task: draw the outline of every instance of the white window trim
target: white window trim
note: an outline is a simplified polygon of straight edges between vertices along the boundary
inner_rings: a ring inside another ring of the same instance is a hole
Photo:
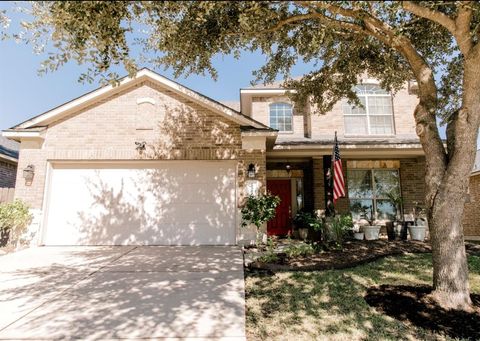
[[[291,130],[287,130],[281,131],[283,130],[278,130],[278,134],[293,134],[294,132],[294,105],[291,103],[283,101],[274,101],[276,102],[271,102],[268,106],[268,126],[273,129],[278,129],[276,128],[271,127],[271,106],[275,104],[286,104],[291,106],[291,125],[292,129]]]
[[[401,184],[400,169],[396,168],[356,168],[349,171],[371,171],[371,180],[372,196],[371,198],[363,197],[359,198],[355,197],[353,198],[348,196],[349,201],[352,200],[371,200],[373,205],[372,210],[373,210],[372,215],[373,220],[378,220],[377,211],[377,200],[388,200],[388,198],[382,197],[377,197],[376,192],[376,188],[374,176],[374,171],[396,171],[398,175],[398,185],[399,193],[403,199]],[[400,210],[401,210],[400,214],[402,214],[404,208],[402,203]],[[348,175],[348,169],[347,171],[347,177]],[[347,182],[348,185],[348,179]]]
[[[375,136],[379,137],[386,136],[388,137],[396,135],[395,130],[394,118],[393,101],[391,94],[361,94],[357,97],[365,97],[365,115],[361,115],[345,114],[343,111],[345,130],[345,136]],[[369,111],[368,106],[369,97],[389,97],[391,102],[391,108],[392,108],[390,117],[391,121],[392,133],[390,134],[373,134],[371,131],[370,120],[370,116],[388,116],[386,115],[370,115]],[[367,135],[361,134],[357,134],[347,133],[345,121],[345,116],[349,117],[362,116],[366,116],[367,122]],[[346,106],[351,104],[345,103]]]

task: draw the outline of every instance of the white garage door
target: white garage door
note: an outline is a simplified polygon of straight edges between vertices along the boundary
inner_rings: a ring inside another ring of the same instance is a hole
[[[235,244],[235,164],[230,162],[184,161],[172,161],[145,163],[141,161],[119,165],[113,164],[90,163],[84,165],[74,164],[56,164],[52,166],[47,197],[47,213],[45,226],[43,232],[43,244],[48,245],[222,245]]]

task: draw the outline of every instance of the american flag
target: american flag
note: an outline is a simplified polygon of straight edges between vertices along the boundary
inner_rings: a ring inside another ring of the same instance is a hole
[[[342,167],[342,163],[340,155],[339,149],[336,132],[335,135],[333,155],[333,162],[332,166],[333,170],[333,202],[335,203],[339,197],[345,197],[345,185]]]

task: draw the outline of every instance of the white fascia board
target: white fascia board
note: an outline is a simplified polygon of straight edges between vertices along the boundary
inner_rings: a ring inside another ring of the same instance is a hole
[[[257,94],[255,95],[264,94],[284,94],[288,92],[296,93],[296,91],[295,90],[277,89],[241,89],[240,92],[242,94]]]
[[[29,139],[42,139],[44,138],[43,133],[42,131],[2,131],[2,136],[12,140]]]
[[[119,90],[123,89],[126,84],[134,80],[139,78],[138,73],[136,78],[127,77],[120,81],[117,86],[108,85],[93,91],[85,95],[73,100],[45,113],[31,119],[15,127],[15,129],[22,129],[28,128],[39,125],[44,125],[41,123],[50,121],[56,117],[70,112],[70,110],[75,109],[89,103],[93,101],[97,101],[101,96],[106,94],[113,90]]]
[[[17,164],[18,163],[18,159],[2,154],[0,154],[0,160],[5,160],[9,162]]]
[[[252,136],[260,136],[271,137],[275,137],[279,134],[278,133],[277,131],[245,131],[247,132],[242,132],[241,134],[242,138],[243,136],[247,137]]]
[[[126,87],[148,79],[152,80],[161,84],[175,92],[188,97],[199,104],[206,106],[212,110],[240,124],[252,126],[258,128],[266,128],[260,123],[248,118],[201,95],[170,80],[147,69],[142,69],[137,73],[135,77],[126,77],[119,82],[116,86],[110,85],[100,88],[45,113],[31,119],[15,127],[15,129],[23,129],[44,124],[64,115],[70,114],[72,110],[77,110],[83,106],[96,102],[104,96],[110,95],[113,91],[118,92]]]
[[[421,145],[399,144],[398,145],[392,144],[372,144],[368,145],[362,144],[351,144],[347,145],[339,145],[340,151],[343,149],[365,149],[370,150],[381,149],[379,150],[385,149],[400,150],[398,149],[413,150],[423,150]],[[331,144],[323,144],[319,145],[305,144],[299,144],[285,145],[279,144],[275,146],[275,150],[301,150],[312,149],[312,150],[329,148],[332,149],[334,145],[333,143]]]

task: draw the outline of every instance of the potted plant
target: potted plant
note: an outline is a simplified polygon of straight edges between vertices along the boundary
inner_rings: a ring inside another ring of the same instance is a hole
[[[425,240],[427,224],[425,214],[425,210],[420,206],[418,202],[414,202],[414,207],[412,211],[414,219],[414,225],[409,226],[409,230],[410,236],[412,240],[423,241]]]
[[[402,207],[403,203],[403,199],[400,195],[399,191],[397,189],[393,189],[385,194],[394,206],[395,214],[395,221],[387,221],[386,226],[388,240],[391,241],[395,240],[400,234],[400,231],[394,227],[399,226],[398,222],[400,220],[400,224],[404,225],[403,224],[403,219],[399,218],[399,215],[401,218]]]
[[[267,222],[274,218],[276,213],[276,208],[280,202],[280,198],[269,193],[256,196],[249,196],[246,200],[245,204],[241,210],[242,218],[242,227],[253,227],[256,233],[256,243],[264,242],[266,235],[262,232],[260,232],[260,228]]]
[[[15,200],[14,202],[1,204],[0,207],[0,224],[1,246],[5,246],[8,242],[12,244],[17,243],[32,220],[32,215],[30,214],[28,205],[20,200]]]
[[[365,239],[368,240],[378,240],[379,238],[379,234],[381,227],[380,225],[367,225],[369,226],[364,226]]]
[[[298,229],[300,239],[304,240],[309,239],[316,241],[321,240],[321,234],[323,227],[323,219],[315,214],[316,213],[300,211],[294,218],[293,222]]]
[[[306,240],[308,236],[308,232],[309,228],[308,223],[307,224],[308,217],[307,217],[309,213],[303,211],[299,211],[294,217],[293,220],[294,230],[298,231],[298,238],[302,240]]]
[[[363,240],[365,235],[363,229],[363,225],[361,225],[357,222],[356,221],[353,225],[353,233],[354,239],[359,240]]]
[[[370,211],[370,221],[367,217],[367,210],[369,210],[369,208],[364,206],[363,208],[362,206],[362,213],[359,220],[358,219],[357,223],[360,227],[360,230],[363,230],[364,236],[366,240],[374,240],[379,239],[379,234],[381,226],[377,225],[373,225],[372,215],[371,208]]]

